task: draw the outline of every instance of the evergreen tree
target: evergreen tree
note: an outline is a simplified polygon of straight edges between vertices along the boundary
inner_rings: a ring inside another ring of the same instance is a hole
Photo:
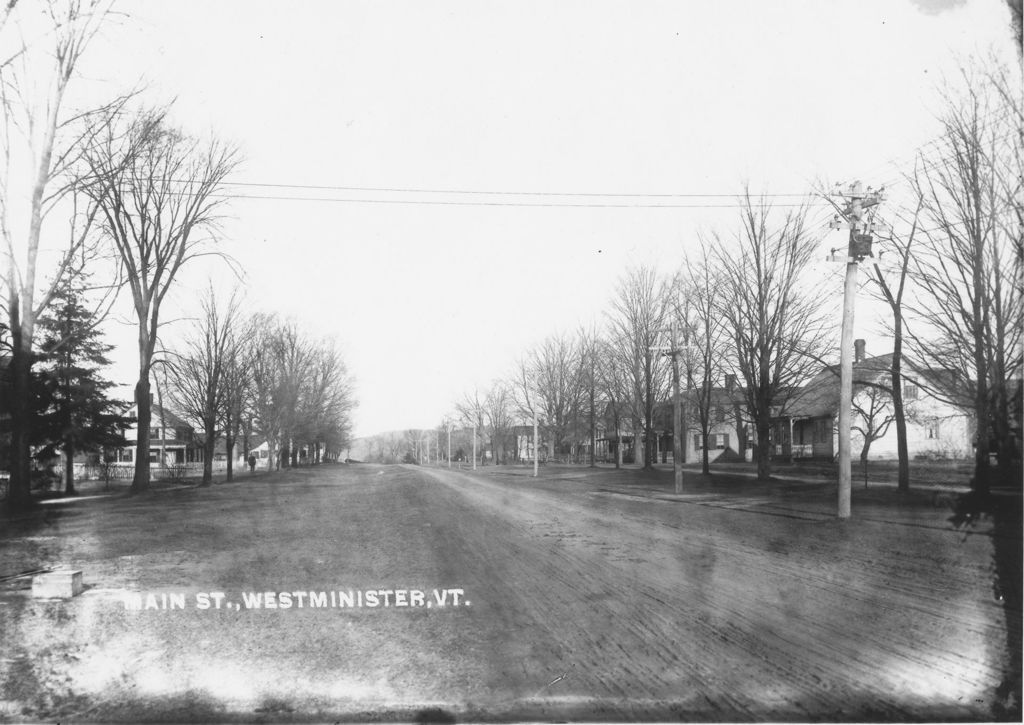
[[[39,459],[51,458],[59,452],[64,455],[65,493],[74,494],[73,458],[76,453],[98,451],[105,447],[127,445],[123,432],[132,420],[122,414],[130,407],[127,402],[108,398],[108,392],[115,384],[101,377],[100,370],[111,363],[107,356],[112,346],[103,342],[97,327],[96,313],[84,305],[84,280],[66,279],[58,286],[52,305],[39,323],[42,334],[39,376],[39,414],[36,431],[40,447],[35,456]]]

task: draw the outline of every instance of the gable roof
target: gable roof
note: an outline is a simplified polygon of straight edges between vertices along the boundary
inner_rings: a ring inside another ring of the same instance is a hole
[[[155,402],[151,404],[151,415],[150,417],[151,425],[158,425],[169,428],[185,428],[192,429],[193,426],[171,410],[162,407]]]
[[[837,414],[839,406],[840,369],[838,365],[828,366],[808,382],[790,401],[786,408],[785,414],[791,418],[813,418]],[[880,383],[890,374],[892,365],[892,353],[868,358],[853,364],[853,375],[854,391],[870,383]]]

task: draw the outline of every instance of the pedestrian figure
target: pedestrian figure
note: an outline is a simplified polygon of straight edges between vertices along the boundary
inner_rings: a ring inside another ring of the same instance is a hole
[[[248,458],[248,463],[250,470],[250,472],[254,472],[256,463],[256,459],[254,455],[250,454]]]

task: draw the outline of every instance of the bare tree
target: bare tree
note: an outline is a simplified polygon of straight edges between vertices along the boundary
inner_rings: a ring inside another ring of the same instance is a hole
[[[698,423],[703,444],[701,458],[703,474],[708,474],[710,470],[709,449],[708,442],[715,412],[728,407],[714,388],[720,380],[728,347],[728,329],[720,312],[721,304],[720,275],[708,246],[702,243],[700,259],[688,265],[679,281],[682,293],[675,298],[683,300],[676,316],[684,321],[684,347],[681,356],[686,374],[687,388],[693,392],[686,397],[694,403],[693,415]],[[686,416],[682,416],[684,430],[679,433],[685,444]]]
[[[622,439],[621,431],[629,408],[630,386],[626,368],[620,364],[618,357],[619,346],[613,345],[610,341],[598,338],[596,349],[596,365],[595,374],[597,385],[597,397],[601,400],[606,421],[613,427],[616,442],[615,463],[616,468],[620,468],[623,462]]]
[[[87,192],[101,209],[105,229],[125,268],[138,325],[139,374],[134,393],[138,412],[138,435],[133,492],[147,491],[149,485],[150,399],[150,373],[161,320],[161,306],[183,265],[205,253],[218,221],[217,212],[226,200],[220,193],[226,178],[238,165],[238,151],[216,140],[204,143],[168,126],[165,109],[142,113],[124,129],[108,126],[85,151],[90,171]]]
[[[227,461],[226,480],[230,482],[233,478],[233,468],[234,450],[240,435],[243,442],[243,460],[248,458],[250,452],[251,424],[253,414],[253,379],[250,373],[252,350],[248,343],[252,335],[252,318],[247,318],[236,315],[232,321],[230,333],[232,339],[229,347],[234,353],[225,361],[223,379],[225,403],[223,407],[223,419],[221,425],[223,431]]]
[[[278,324],[270,341],[270,359],[274,368],[274,385],[271,398],[277,427],[277,435],[282,450],[280,458],[282,467],[297,464],[296,436],[300,422],[304,379],[310,373],[313,360],[313,351],[295,322],[289,321]]]
[[[0,28],[11,52],[0,60],[0,236],[3,240],[4,274],[0,280],[11,345],[9,404],[12,425],[11,478],[8,502],[17,507],[30,503],[30,442],[32,430],[30,379],[36,321],[50,303],[57,283],[89,238],[96,212],[74,195],[79,183],[78,164],[82,147],[95,132],[105,126],[124,103],[124,96],[90,109],[69,108],[68,91],[90,43],[109,15],[109,2],[73,0],[18,5],[17,0],[11,0],[0,7]],[[63,249],[51,250],[57,254],[57,269],[50,283],[40,288],[37,272],[44,250],[41,246],[44,228],[54,216],[69,226]],[[9,22],[27,6],[22,19],[29,24],[41,22],[41,40],[29,45],[17,32],[20,22]],[[27,208],[16,209],[21,199],[27,200]],[[27,178],[27,187],[17,188]]]
[[[579,352],[576,341],[568,335],[556,334],[550,336],[529,351],[520,362],[513,383],[513,394],[517,404],[523,411],[543,421],[543,428],[547,431],[551,444],[550,454],[554,457],[561,455],[563,445],[574,425],[574,417],[579,408],[581,389],[579,373]]]
[[[503,381],[494,381],[483,400],[483,405],[495,463],[500,464],[506,463],[509,451],[513,448],[513,429],[514,425],[513,410],[513,398],[509,385]]]
[[[167,354],[166,365],[170,382],[169,396],[180,412],[203,431],[203,469],[202,486],[212,483],[212,465],[217,440],[224,431],[222,425],[229,401],[226,380],[228,366],[237,353],[237,342],[233,329],[239,314],[240,298],[235,292],[223,306],[219,305],[211,286],[202,302],[202,311],[198,326],[192,334],[187,337],[181,351]]]
[[[896,424],[898,469],[898,489],[905,491],[909,489],[909,455],[906,422],[907,418],[903,396],[903,380],[905,307],[904,302],[908,288],[911,254],[919,227],[920,205],[908,219],[904,220],[910,227],[906,234],[892,233],[877,240],[879,252],[868,273],[869,289],[875,298],[884,302],[889,308],[891,317],[886,326],[893,338],[893,350],[888,393],[892,406],[892,422]]]
[[[1021,179],[1020,175],[1022,107],[1019,76],[1011,82],[1011,71],[1003,67],[994,72],[963,69],[963,90],[946,93],[939,157],[919,165],[910,181],[920,201],[924,230],[911,267],[917,293],[911,312],[911,361],[922,383],[945,401],[972,411],[976,422],[974,491],[985,494],[991,485],[990,452],[996,452],[1000,477],[1005,483],[1020,482],[1014,468],[1019,456],[1016,439],[1021,427],[1014,403],[1022,370],[1022,330],[1024,326],[1022,283]]]
[[[280,370],[274,355],[276,349],[275,338],[279,322],[275,317],[265,314],[256,314],[250,322],[251,335],[246,346],[252,389],[252,405],[255,421],[261,434],[266,440],[268,448],[268,468],[272,470],[278,460],[278,449],[281,441],[280,437],[282,408],[279,404],[279,383]]]
[[[892,424],[896,419],[894,414],[891,395],[884,386],[874,385],[868,385],[863,387],[859,394],[854,395],[852,409],[854,414],[851,428],[861,436],[862,444],[860,455],[861,462],[866,466],[868,459],[870,448],[873,442],[885,436]]]
[[[806,209],[802,208],[787,213],[776,227],[772,222],[771,206],[764,199],[754,200],[748,190],[741,199],[742,227],[730,245],[719,238],[715,257],[722,274],[718,312],[728,325],[734,362],[745,383],[745,401],[757,434],[757,472],[759,480],[768,480],[771,468],[770,432],[773,418],[782,415],[799,386],[815,373],[820,360],[830,352],[830,327],[821,316],[818,294],[800,285],[801,274],[818,250],[818,242],[806,228]]]
[[[312,347],[309,371],[302,382],[302,391],[300,395],[301,419],[297,429],[297,436],[311,448],[310,464],[319,464],[324,452],[328,450],[336,453],[347,444],[351,429],[351,412],[355,405],[352,382],[343,359],[332,340],[325,340],[318,345]]]
[[[599,400],[599,372],[601,348],[601,340],[595,326],[590,328],[581,328],[578,333],[579,367],[579,375],[581,390],[580,402],[581,406],[578,417],[581,421],[585,417],[589,448],[589,467],[596,467],[597,423]]]
[[[652,267],[632,268],[621,278],[609,312],[610,340],[616,351],[616,357],[627,373],[631,384],[633,419],[643,425],[634,437],[634,449],[638,462],[649,468],[653,468],[656,441],[653,426],[655,406],[666,395],[670,382],[666,360],[656,349],[663,334],[670,307],[669,293],[670,287]],[[639,445],[642,437],[644,446]]]
[[[255,315],[246,329],[245,358],[250,388],[250,406],[259,431],[267,440],[271,462],[278,460],[283,466],[298,465],[301,451],[309,451],[308,463],[319,463],[328,451],[333,458],[351,443],[351,413],[355,406],[354,384],[343,359],[333,340],[312,341],[295,322],[280,320],[272,315]]]
[[[475,387],[474,390],[465,394],[460,402],[456,404],[455,409],[464,423],[475,431],[475,446],[476,455],[483,455],[482,444],[487,433],[485,397]],[[474,445],[471,440],[471,456]]]

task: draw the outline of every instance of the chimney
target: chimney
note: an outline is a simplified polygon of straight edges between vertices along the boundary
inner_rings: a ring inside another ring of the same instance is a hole
[[[855,351],[854,362],[857,363],[862,362],[865,358],[865,351],[866,343],[864,339],[857,339],[854,341]]]
[[[725,388],[727,393],[732,393],[735,387],[736,379],[736,374],[726,374],[725,379]]]

